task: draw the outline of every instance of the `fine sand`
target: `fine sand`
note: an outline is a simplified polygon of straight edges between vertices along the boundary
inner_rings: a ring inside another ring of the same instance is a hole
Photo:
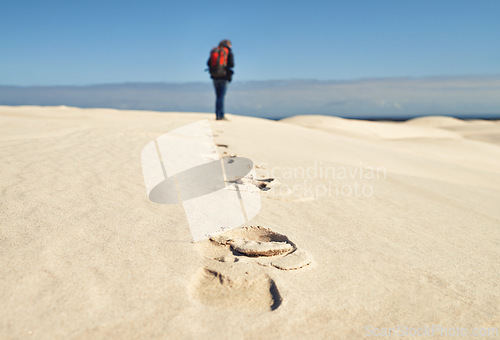
[[[215,121],[213,114],[84,109],[65,107],[0,107],[1,200],[0,205],[0,339],[221,338],[273,339],[278,338],[356,338],[372,336],[374,331],[401,326],[415,328],[437,325],[447,330],[454,328],[499,328],[500,324],[500,123],[496,121],[466,121],[445,117],[424,117],[402,123],[358,121],[326,116],[299,116],[277,121],[230,115],[228,121]],[[250,183],[261,192],[261,212],[244,226],[193,244],[182,204],[158,204],[148,199],[141,164],[141,151],[149,142],[173,129],[208,118],[220,157],[243,157],[252,160],[257,174]]]

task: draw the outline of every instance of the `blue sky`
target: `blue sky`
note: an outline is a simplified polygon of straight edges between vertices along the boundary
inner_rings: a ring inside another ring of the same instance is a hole
[[[187,82],[208,81],[208,74],[203,72],[210,48],[224,38],[232,39],[236,63],[235,81],[290,79],[342,80],[372,78],[482,75],[500,75],[500,0],[428,0],[306,1],[125,1],[49,1],[2,0],[0,4],[0,85],[76,85],[129,82]]]

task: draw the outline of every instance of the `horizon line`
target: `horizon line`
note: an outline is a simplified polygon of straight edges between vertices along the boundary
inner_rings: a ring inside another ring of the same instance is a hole
[[[447,75],[446,74],[440,75],[408,76],[369,77],[355,78],[331,79],[303,78],[281,78],[262,80],[234,80],[232,84],[239,83],[261,83],[284,82],[304,82],[327,83],[350,83],[372,81],[397,80],[413,80],[432,79],[436,80],[474,78],[493,78],[500,77],[500,73],[490,74],[479,74]],[[202,81],[134,81],[112,82],[77,84],[64,84],[26,85],[0,84],[0,87],[16,87],[20,88],[37,87],[87,87],[98,86],[121,85],[183,85],[204,84],[211,83],[210,79]]]
[[[454,113],[444,114],[389,114],[385,115],[379,114],[370,115],[362,114],[357,115],[355,114],[351,115],[339,114],[332,115],[326,114],[297,114],[286,116],[272,116],[268,117],[240,114],[228,112],[226,114],[245,117],[265,119],[270,120],[277,121],[288,118],[304,116],[312,116],[335,117],[345,119],[375,121],[406,121],[418,118],[427,117],[448,117],[463,120],[470,120],[474,119],[485,120],[500,120],[500,111],[497,113],[452,114]],[[213,115],[213,112],[191,111],[169,110],[169,111],[145,109],[123,109],[111,107],[87,107],[67,105],[26,105],[22,104],[18,105],[6,105],[0,104],[0,106],[9,107],[37,107],[48,108],[52,107],[57,108],[66,108],[99,110],[100,109],[106,110],[127,111],[145,111],[163,113],[167,114],[174,113],[197,114],[202,114]]]

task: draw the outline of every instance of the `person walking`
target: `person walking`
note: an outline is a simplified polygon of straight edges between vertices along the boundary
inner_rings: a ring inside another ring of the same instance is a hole
[[[232,76],[234,72],[232,69],[234,66],[234,57],[231,49],[233,44],[228,40],[222,40],[217,47],[213,48],[210,53],[210,56],[207,62],[214,87],[216,96],[216,102],[215,106],[216,120],[227,120],[224,116],[224,99],[226,92],[228,83],[232,81]]]

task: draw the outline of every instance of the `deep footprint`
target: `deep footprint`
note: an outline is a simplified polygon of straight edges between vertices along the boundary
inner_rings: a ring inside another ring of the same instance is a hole
[[[220,254],[226,250],[225,257],[220,255],[216,259],[223,258],[231,259],[227,262],[233,262],[247,258],[257,258],[256,263],[266,266],[271,265],[276,268],[283,270],[293,270],[301,268],[310,264],[313,261],[308,253],[296,247],[286,236],[260,226],[251,226],[230,231],[222,235],[218,235],[210,238],[211,243],[219,247],[208,247],[212,253],[216,252]],[[228,246],[231,251],[233,256],[229,256]],[[246,259],[247,262],[254,260]],[[215,259],[215,256],[210,257]]]
[[[241,272],[237,275],[233,274],[232,275],[224,274],[216,269],[202,268],[196,275],[193,281],[192,292],[193,296],[204,304],[220,308],[235,310],[260,311],[271,311],[278,308],[282,300],[274,281],[265,273],[250,274],[247,272]]]
[[[275,178],[269,178],[265,179],[254,179],[253,178],[252,183],[260,189],[264,191],[266,191],[272,189],[268,187],[268,184],[275,180],[273,179]]]
[[[258,226],[254,227],[246,227],[231,231],[224,235],[213,236],[210,240],[213,242],[220,245],[229,245],[232,250],[239,254],[254,257],[264,256],[267,257],[271,256],[284,255],[291,252],[296,249],[295,245],[284,235],[275,232],[267,228]]]
[[[291,244],[284,242],[263,242],[251,240],[248,240],[240,238],[237,238],[233,240],[232,239],[230,244],[231,248],[238,253],[253,257],[266,256],[266,257],[270,256],[283,255],[287,254],[294,250],[293,246]]]
[[[273,311],[281,305],[282,299],[276,285],[267,273],[271,270],[297,270],[310,264],[312,260],[308,253],[300,249],[284,235],[260,226],[251,226],[232,230],[197,243],[196,248],[205,258],[205,268],[200,269],[193,278],[191,286],[192,297],[207,305],[226,309],[254,311]]]

